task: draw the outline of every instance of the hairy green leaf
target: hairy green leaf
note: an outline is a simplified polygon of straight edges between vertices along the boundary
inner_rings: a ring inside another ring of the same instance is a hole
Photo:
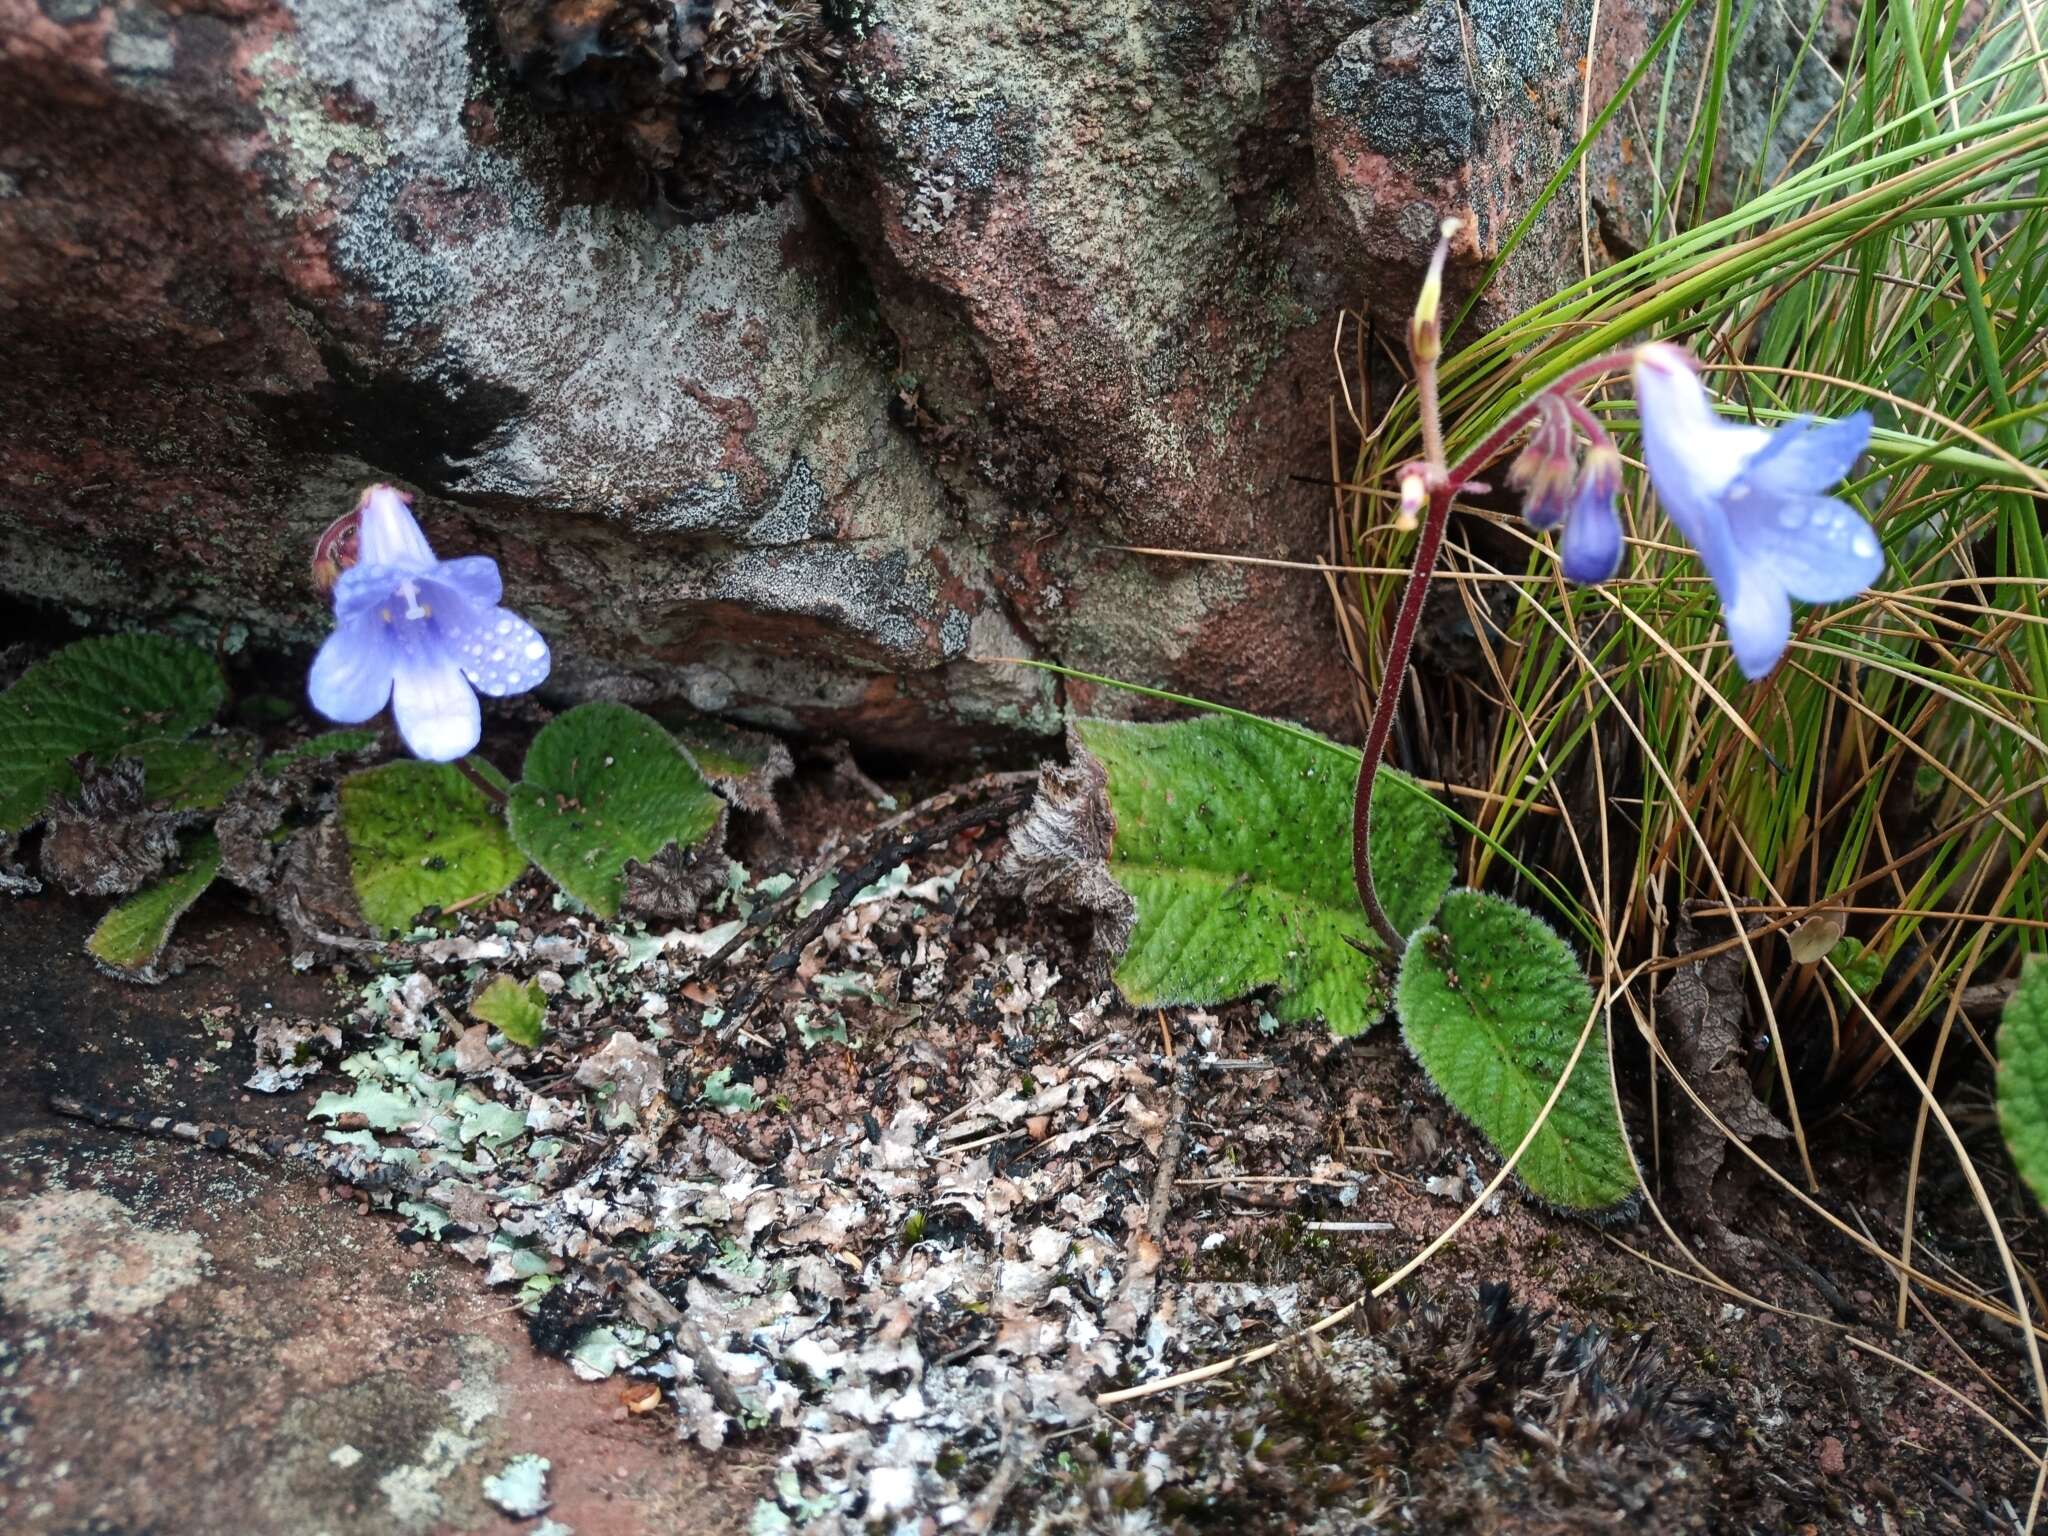
[[[1290,1021],[1320,1015],[1337,1036],[1355,1035],[1379,1021],[1389,1000],[1388,968],[1377,939],[1360,907],[1351,876],[1351,810],[1359,755],[1296,732],[1213,714],[1163,726],[1083,719],[1074,723],[1080,742],[1102,764],[1115,825],[1108,856],[1108,871],[1135,904],[1135,922],[1114,979],[1127,998],[1137,1004],[1216,1003],[1275,985],[1278,1015]],[[1403,932],[1428,921],[1452,878],[1448,826],[1440,807],[1411,780],[1388,772],[1375,785],[1373,859],[1381,900]]]
[[[494,894],[511,884],[526,869],[526,861],[512,841],[496,808],[478,787],[450,764],[402,760],[352,774],[341,783],[339,816],[349,844],[352,883],[364,917],[378,930],[405,930],[424,908],[445,908]],[[475,764],[487,781],[503,787],[505,780],[486,764]]]
[[[671,843],[687,850],[714,834],[724,806],[671,734],[647,716],[617,703],[593,702],[566,711],[535,736],[510,804],[508,825],[519,847],[566,892],[603,917],[616,917],[624,891],[627,862],[650,860]]]
[[[2015,1166],[2039,1202],[2048,1205],[2048,963],[2036,955],[2026,963],[2013,994],[2005,1005],[1997,1041],[1998,1066],[1997,1083],[2000,1124]]]
[[[1519,1146],[1543,1110],[1593,1009],[1595,1000],[1568,945],[1546,924],[1520,907],[1481,892],[1459,890],[1446,897],[1437,923],[1414,934],[1400,967],[1396,1004],[1405,1040],[1442,1095],[1505,1155]],[[1557,1102],[1515,1169],[1534,1195],[1557,1206],[1583,1210],[1610,1209],[1633,1195],[1636,1181],[1614,1104],[1604,1034],[1598,1023]]]
[[[146,887],[107,912],[86,942],[89,954],[109,967],[138,980],[157,982],[154,966],[166,947],[177,921],[212,883],[219,869],[222,852],[210,832],[194,840],[181,869],[153,886]]]
[[[143,764],[146,800],[152,805],[175,811],[211,812],[221,809],[231,792],[247,778],[255,766],[256,748],[253,739],[241,734],[186,741],[162,738],[139,742],[120,750],[118,756],[136,759]]]
[[[17,832],[40,818],[51,792],[72,793],[79,785],[69,760],[82,753],[109,754],[124,746],[154,738],[180,739],[214,718],[226,696],[226,683],[213,659],[198,648],[150,636],[124,635],[80,640],[28,669],[0,698],[0,835]]]
[[[537,983],[522,983],[511,976],[501,973],[494,976],[469,1007],[473,1017],[496,1028],[515,1044],[529,1049],[540,1045],[547,1004],[546,994]]]

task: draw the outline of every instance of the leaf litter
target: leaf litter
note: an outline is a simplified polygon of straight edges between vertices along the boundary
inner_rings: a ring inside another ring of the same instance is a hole
[[[406,1222],[402,1235],[464,1256],[525,1312],[532,1341],[586,1380],[619,1379],[635,1416],[672,1414],[676,1434],[709,1450],[752,1434],[780,1448],[753,1530],[1178,1528],[1177,1509],[1343,1513],[1370,1529],[1397,1507],[1521,1479],[1538,1506],[1565,1496],[1639,1514],[1687,1485],[1685,1446],[1722,1444],[1736,1415],[1725,1401],[1681,1391],[1641,1341],[1619,1361],[1601,1330],[1552,1329],[1496,1286],[1468,1321],[1390,1302],[1310,1354],[1284,1356],[1248,1400],[1193,1409],[1176,1394],[1103,1415],[1093,1394],[1202,1364],[1298,1328],[1364,1289],[1375,1249],[1313,1235],[1316,1226],[1392,1227],[1385,1253],[1403,1256],[1441,1224],[1431,1194],[1463,1203],[1484,1184],[1468,1153],[1418,1129],[1439,1106],[1386,1090],[1318,1029],[1283,1029],[1260,1004],[1131,1011],[1075,935],[995,867],[1002,840],[968,828],[869,877],[841,908],[817,870],[757,878],[736,862],[685,925],[603,922],[533,880],[385,947],[344,1020],[265,1021],[250,1088],[286,1092],[324,1072],[307,1141],[248,1150],[315,1162]],[[547,1020],[533,1044],[511,1039],[474,1005],[494,989],[528,997]],[[1382,1129],[1414,1111],[1408,1177],[1389,1170]],[[1544,1228],[1496,1195],[1483,1220]],[[816,933],[778,951],[770,915]],[[1037,1488],[1023,1519],[1003,1502],[1027,1476]],[[1200,1228],[1168,1216],[1201,1187]],[[203,1126],[171,1131],[221,1146]]]

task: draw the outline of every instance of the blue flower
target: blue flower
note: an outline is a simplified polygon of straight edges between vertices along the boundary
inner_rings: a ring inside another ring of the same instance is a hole
[[[1621,482],[1621,457],[1610,444],[1597,444],[1588,450],[1559,541],[1560,571],[1568,581],[1580,584],[1598,584],[1615,576],[1623,555],[1624,534],[1616,508]]]
[[[1822,493],[1840,481],[1867,445],[1872,421],[1866,411],[1832,422],[1803,416],[1775,430],[1727,422],[1714,411],[1687,355],[1669,344],[1653,343],[1638,349],[1633,369],[1645,458],[1665,512],[1695,550],[1719,593],[1735,659],[1745,676],[1755,681],[1773,670],[1790,641],[1791,601],[1838,602],[1868,589],[1883,573],[1885,552],[1870,525],[1846,503]]]
[[[310,697],[318,712],[339,723],[366,721],[391,703],[401,738],[421,758],[448,762],[474,749],[481,733],[477,690],[495,697],[524,692],[545,680],[552,664],[548,645],[533,627],[500,605],[502,585],[495,560],[480,556],[439,561],[411,513],[405,497],[389,485],[375,485],[365,492],[358,509],[355,563],[341,573],[333,589],[336,628],[315,657],[309,680]]]

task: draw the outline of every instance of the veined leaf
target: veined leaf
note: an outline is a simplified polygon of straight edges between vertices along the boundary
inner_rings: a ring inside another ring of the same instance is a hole
[[[1089,720],[1075,721],[1076,738],[1102,765],[1114,828],[1106,858],[1109,873],[1135,905],[1135,920],[1114,977],[1127,999],[1138,1004],[1216,1003],[1274,985],[1278,1016],[1291,1021],[1320,1015],[1337,1036],[1358,1034],[1379,1020],[1390,998],[1389,965],[1358,901],[1352,877],[1351,814],[1358,755],[1233,716],[1213,715],[1165,725]],[[1382,903],[1404,932],[1429,920],[1452,878],[1447,822],[1437,804],[1411,780],[1388,772],[1375,784],[1373,861]]]
[[[2033,956],[2025,966],[2014,991],[2004,1007],[1997,1043],[1998,1065],[1997,1079],[1999,1118],[2004,1137],[2018,1171],[2038,1200],[2048,1206],[2048,962]]]
[[[162,979],[153,969],[168,943],[176,923],[216,878],[222,855],[217,841],[209,832],[194,841],[181,870],[127,898],[104,915],[86,944],[94,959],[132,979],[153,983]]]
[[[1594,997],[1569,947],[1547,924],[1516,905],[1481,892],[1460,889],[1445,898],[1437,923],[1413,935],[1400,967],[1396,1004],[1404,1039],[1441,1094],[1505,1155],[1519,1146],[1544,1108],[1594,1007]],[[1564,1090],[1515,1169],[1531,1192],[1556,1206],[1593,1211],[1613,1208],[1635,1193],[1635,1177],[1614,1105],[1604,1032],[1597,1022]]]
[[[212,719],[226,698],[226,683],[212,657],[194,647],[146,635],[121,635],[80,640],[33,666],[0,697],[0,835],[17,832],[39,819],[52,791],[71,794],[79,785],[69,760],[82,753],[106,755],[131,744],[155,738],[181,739]]]
[[[451,764],[404,760],[351,774],[340,786],[340,819],[349,843],[352,882],[364,917],[379,931],[404,930],[426,907],[444,908],[494,894],[510,885],[526,869],[526,861],[512,841],[495,805]],[[503,777],[481,762],[475,766],[490,783],[503,786]]]
[[[711,837],[720,825],[724,806],[672,735],[651,718],[617,703],[593,702],[575,707],[555,719],[536,736],[527,755],[522,782],[511,793],[509,828],[519,847],[566,892],[603,917],[616,917],[624,891],[628,861],[647,862],[672,843],[686,850]]]

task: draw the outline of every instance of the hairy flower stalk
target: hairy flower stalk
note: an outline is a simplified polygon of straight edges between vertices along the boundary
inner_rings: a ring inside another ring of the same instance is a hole
[[[503,587],[495,561],[484,556],[439,560],[410,512],[406,496],[386,484],[366,489],[357,508],[352,542],[339,522],[322,536],[315,558],[315,582],[344,561],[351,561],[331,579],[336,627],[315,658],[309,678],[309,694],[317,711],[340,724],[366,721],[390,705],[406,747],[424,760],[455,761],[475,749],[481,734],[479,691],[494,697],[526,692],[547,678],[552,660],[547,643],[529,623],[499,604]]]
[[[1834,422],[1802,417],[1774,430],[1726,421],[1714,410],[1689,355],[1667,343],[1653,343],[1576,366],[1517,409],[1456,464],[1444,463],[1438,406],[1442,273],[1458,222],[1446,220],[1410,325],[1410,353],[1425,453],[1400,471],[1399,530],[1419,530],[1414,559],[1395,617],[1382,680],[1369,724],[1353,803],[1354,877],[1361,902],[1380,940],[1397,956],[1406,945],[1377,898],[1370,864],[1371,798],[1454,496],[1526,428],[1530,436],[1506,477],[1523,494],[1525,520],[1537,531],[1557,530],[1560,574],[1574,584],[1597,584],[1615,576],[1625,553],[1618,509],[1622,460],[1604,428],[1578,397],[1581,390],[1624,369],[1633,373],[1646,464],[1666,514],[1697,553],[1720,597],[1734,658],[1747,679],[1761,679],[1775,667],[1791,639],[1791,601],[1832,602],[1855,596],[1878,580],[1885,564],[1881,540],[1859,513],[1825,492],[1843,478],[1867,444],[1872,422],[1865,411]]]

